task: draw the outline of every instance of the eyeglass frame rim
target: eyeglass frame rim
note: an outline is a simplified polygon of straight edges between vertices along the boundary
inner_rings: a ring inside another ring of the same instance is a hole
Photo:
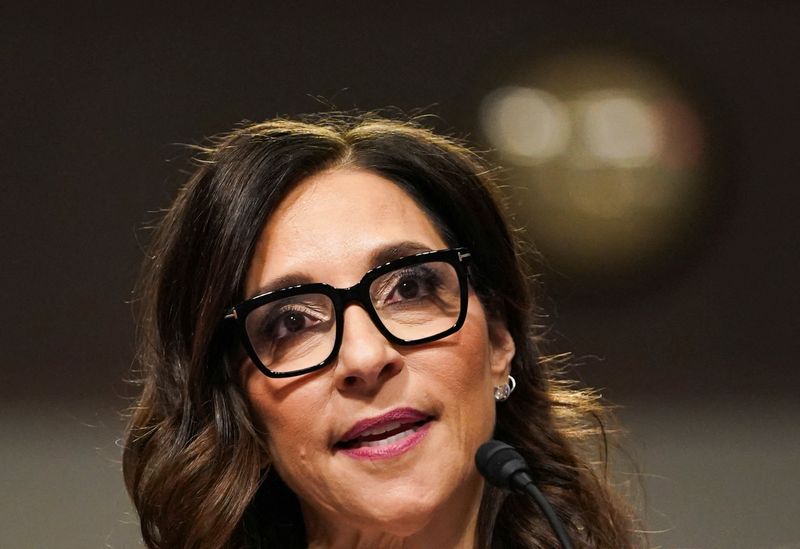
[[[321,369],[329,365],[338,354],[342,343],[345,307],[351,303],[357,303],[367,312],[374,325],[389,342],[402,346],[420,345],[444,338],[460,330],[466,318],[469,292],[469,276],[466,268],[471,258],[471,254],[465,246],[445,249],[426,251],[396,259],[375,267],[366,272],[356,284],[346,288],[337,288],[325,283],[307,283],[274,290],[253,297],[229,308],[222,321],[234,321],[238,328],[239,338],[252,362],[266,376],[272,378],[283,378],[301,376]],[[437,334],[420,339],[406,340],[397,337],[391,333],[381,320],[370,298],[369,289],[372,282],[384,274],[404,267],[436,260],[444,261],[452,265],[455,269],[460,289],[460,313],[454,324],[449,328]],[[246,318],[254,310],[268,303],[303,293],[312,293],[321,294],[331,299],[333,304],[336,326],[334,345],[329,355],[322,361],[312,366],[288,372],[279,372],[271,370],[261,361],[250,340],[246,327]]]

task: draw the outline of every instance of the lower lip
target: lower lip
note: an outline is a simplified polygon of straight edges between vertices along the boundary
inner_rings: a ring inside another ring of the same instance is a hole
[[[393,443],[383,446],[362,447],[341,449],[339,451],[351,458],[363,460],[378,460],[391,458],[402,455],[417,446],[426,436],[433,422],[432,420],[426,423],[417,430],[413,432],[406,437]]]

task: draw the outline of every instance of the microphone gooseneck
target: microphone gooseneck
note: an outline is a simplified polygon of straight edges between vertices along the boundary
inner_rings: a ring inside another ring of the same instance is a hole
[[[476,453],[475,460],[478,471],[490,484],[500,488],[530,495],[544,514],[563,549],[572,549],[571,543],[561,522],[544,496],[534,484],[532,473],[524,459],[515,448],[503,442],[495,440],[490,440],[482,445]]]

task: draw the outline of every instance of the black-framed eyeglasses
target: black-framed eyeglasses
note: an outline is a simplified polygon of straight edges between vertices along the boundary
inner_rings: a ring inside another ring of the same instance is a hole
[[[465,266],[471,256],[465,247],[419,253],[392,261],[368,271],[356,285],[348,288],[337,288],[321,283],[303,284],[269,292],[249,299],[231,308],[224,318],[237,322],[241,339],[247,353],[262,373],[275,378],[296,376],[319,370],[334,361],[342,343],[344,308],[351,303],[358,303],[366,310],[374,324],[387,340],[397,345],[419,345],[437,340],[459,331],[466,317],[468,298],[468,284]]]

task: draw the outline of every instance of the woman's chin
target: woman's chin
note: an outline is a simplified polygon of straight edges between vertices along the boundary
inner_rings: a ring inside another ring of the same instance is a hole
[[[404,538],[409,537],[424,530],[435,516],[436,506],[428,502],[422,501],[417,493],[416,497],[386,497],[380,503],[376,502],[358,510],[358,516],[354,517],[354,527],[359,530],[376,532]]]
[[[375,480],[352,484],[359,489],[334,508],[336,519],[342,527],[346,525],[365,532],[383,533],[404,538],[423,532],[431,525],[449,523],[455,519],[451,514],[462,515],[470,506],[465,500],[480,496],[480,483],[474,486],[472,480],[456,474],[452,470],[434,474],[429,467],[391,480]],[[471,486],[474,490],[464,491]]]

